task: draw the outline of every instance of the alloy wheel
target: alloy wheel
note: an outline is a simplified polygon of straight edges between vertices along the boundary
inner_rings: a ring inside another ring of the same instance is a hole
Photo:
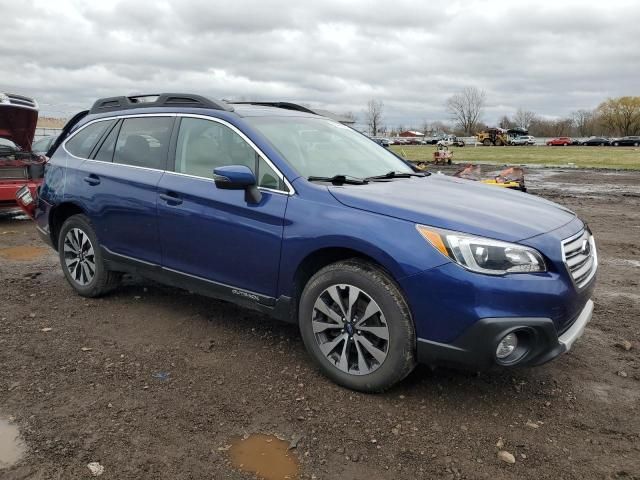
[[[73,228],[66,234],[63,247],[64,249],[64,259],[67,270],[74,282],[82,286],[88,285],[93,279],[96,273],[95,256],[94,248],[87,234],[79,228]]]
[[[352,285],[338,283],[327,288],[319,295],[314,305],[312,316],[312,326],[315,339],[320,350],[327,360],[343,372],[354,375],[362,375],[369,374],[378,369],[385,361],[389,348],[389,329],[384,314],[376,302],[364,291]]]

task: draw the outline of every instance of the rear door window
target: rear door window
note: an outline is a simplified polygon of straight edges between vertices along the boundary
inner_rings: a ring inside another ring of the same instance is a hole
[[[113,162],[127,165],[164,170],[166,166],[167,152],[175,117],[159,117],[149,116],[124,119],[120,129],[115,147]]]
[[[93,123],[87,126],[81,130],[65,143],[65,147],[68,152],[77,157],[84,158],[89,158],[91,152],[98,141],[107,130],[111,126],[115,123],[115,120],[106,120]]]
[[[107,162],[112,162],[119,130],[120,125],[115,125],[111,130],[105,139],[99,147],[98,151],[94,156],[94,160],[102,161]]]

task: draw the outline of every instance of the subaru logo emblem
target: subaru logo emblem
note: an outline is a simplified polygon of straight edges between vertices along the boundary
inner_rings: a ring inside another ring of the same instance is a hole
[[[584,239],[582,244],[581,251],[580,249],[581,254],[585,255],[589,254],[590,250],[590,245],[588,240],[586,239]]]

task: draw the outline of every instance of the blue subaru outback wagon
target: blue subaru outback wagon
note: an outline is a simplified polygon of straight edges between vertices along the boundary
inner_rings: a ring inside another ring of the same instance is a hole
[[[94,298],[115,288],[124,272],[133,272],[154,280],[234,302],[298,324],[306,349],[322,371],[336,383],[361,391],[380,391],[405,378],[418,362],[455,364],[476,369],[540,365],[569,350],[592,316],[597,257],[594,239],[588,227],[568,209],[534,196],[445,176],[419,173],[401,159],[353,129],[292,103],[232,104],[190,94],[165,94],[150,96],[105,98],[72,119],[49,152],[50,160],[34,207],[38,231],[58,251],[65,278],[80,295]]]

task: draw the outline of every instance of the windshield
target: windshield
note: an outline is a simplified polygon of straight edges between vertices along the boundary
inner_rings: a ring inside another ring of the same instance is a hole
[[[305,177],[329,177],[340,175],[362,178],[387,174],[392,171],[403,173],[413,173],[412,169],[400,159],[375,142],[346,126],[322,117],[315,118],[299,117],[251,117],[246,120],[259,130],[283,156],[292,167]]]

